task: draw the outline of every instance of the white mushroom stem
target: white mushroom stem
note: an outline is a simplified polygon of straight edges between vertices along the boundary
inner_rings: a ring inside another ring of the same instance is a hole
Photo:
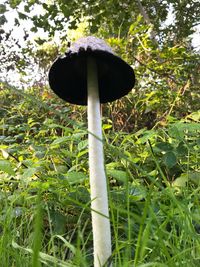
[[[111,255],[111,239],[110,224],[108,206],[108,202],[107,185],[104,164],[103,144],[102,139],[101,119],[100,110],[100,106],[98,85],[97,68],[95,60],[92,58],[88,58],[87,65],[87,75],[88,97],[88,110],[89,152],[90,183],[91,198],[92,218],[93,237],[94,255],[94,267],[101,267],[107,260]]]

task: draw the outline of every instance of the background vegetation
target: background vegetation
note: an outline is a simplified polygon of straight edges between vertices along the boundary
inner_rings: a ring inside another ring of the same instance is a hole
[[[49,68],[55,58],[66,50],[69,43],[84,35],[94,35],[106,40],[117,54],[133,66],[138,81],[130,94],[119,100],[102,106],[102,123],[105,141],[105,165],[108,176],[110,212],[112,224],[113,266],[164,266],[168,267],[181,266],[200,266],[200,260],[200,123],[199,50],[192,45],[192,33],[199,22],[200,6],[199,1],[124,1],[64,1],[32,1],[9,0],[0,5],[1,43],[1,86],[0,91],[1,105],[0,206],[0,253],[2,266],[92,266],[92,243],[89,188],[86,108],[70,105],[57,98],[49,88],[47,78]],[[31,30],[24,29],[24,35],[18,39],[15,34],[25,22]],[[11,15],[15,17],[13,30],[6,27]],[[173,19],[167,19],[170,11]]]

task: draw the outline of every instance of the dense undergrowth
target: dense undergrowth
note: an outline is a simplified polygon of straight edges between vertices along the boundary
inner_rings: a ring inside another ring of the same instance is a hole
[[[0,179],[0,240],[1,266],[92,266],[92,244],[88,168],[87,127],[85,107],[75,107],[64,103],[47,90],[32,89],[25,91],[18,91],[6,85],[2,85],[1,97],[2,101]],[[114,111],[130,104],[130,98],[102,108],[103,116],[102,123],[104,135],[105,160],[109,189],[109,199],[112,230],[113,260],[113,266],[172,266],[200,266],[200,200],[199,196],[200,186],[200,123],[200,112],[194,110],[181,118],[174,117],[177,109],[158,121],[148,118],[153,125],[145,125],[147,120],[145,114],[135,121],[128,122],[126,118],[117,113],[112,117]],[[128,109],[124,115],[128,116]]]

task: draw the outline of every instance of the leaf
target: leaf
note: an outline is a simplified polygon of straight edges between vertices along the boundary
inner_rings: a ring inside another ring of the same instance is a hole
[[[9,156],[8,152],[6,150],[2,149],[1,150],[2,154],[5,159],[7,159]]]
[[[45,253],[39,252],[39,256],[42,263],[44,263],[45,266],[51,266],[55,265],[55,261],[57,267],[76,267],[77,265],[70,263],[69,259],[67,262],[56,258]],[[33,254],[33,250],[26,247],[23,247],[17,244],[16,242],[12,241],[12,247],[16,249],[19,249],[23,251],[28,253]]]
[[[18,15],[20,19],[27,19],[28,16],[24,13],[18,11]]]
[[[74,184],[79,183],[85,180],[87,177],[84,173],[80,172],[76,172],[75,171],[71,172],[67,173],[68,174],[64,176],[70,184]]]
[[[7,20],[5,16],[3,15],[1,15],[0,18],[0,26],[1,26],[7,22]]]
[[[130,191],[129,196],[132,200],[137,201],[139,201],[145,198],[146,196],[146,192],[144,188],[140,186],[135,186],[131,188]]]
[[[189,118],[193,120],[198,122],[199,120],[200,122],[200,111],[196,111],[198,112],[194,112],[187,116],[187,118]]]
[[[79,133],[75,133],[72,135],[72,139],[75,140],[79,140],[88,133],[85,131],[84,131]]]
[[[7,10],[6,9],[6,5],[2,4],[0,4],[0,14],[2,14],[6,12]]]
[[[161,142],[156,144],[156,148],[160,149],[159,150],[167,152],[173,150],[173,146],[169,143],[165,142]]]
[[[138,26],[141,20],[142,20],[142,16],[139,14],[137,17],[136,21],[130,25],[129,29],[129,33],[133,35],[135,35],[140,29],[140,27],[138,31]]]
[[[189,180],[190,180],[197,185],[200,185],[200,172],[189,172],[188,175]]]
[[[111,169],[107,169],[107,175],[108,175],[119,181],[124,182],[126,182],[128,178],[128,176],[127,172],[119,170]]]
[[[102,127],[103,131],[104,130],[112,128],[112,125],[111,124],[103,124]]]
[[[50,213],[50,217],[53,228],[54,234],[56,234],[61,235],[65,233],[66,227],[66,216],[65,216],[59,211],[55,210],[51,210]]]
[[[51,143],[51,145],[56,145],[64,143],[70,140],[80,140],[86,133],[87,132],[82,132],[80,133],[74,133],[73,135],[61,137],[58,138]]]
[[[33,176],[36,172],[38,170],[35,168],[29,168],[25,170],[22,176],[23,179],[26,179]]]
[[[62,237],[64,236],[56,235],[56,237],[60,239],[62,242],[63,240],[64,245],[71,250],[73,254],[76,254],[76,247],[74,246],[64,238]]]
[[[66,173],[68,171],[68,167],[65,165],[56,165],[56,171],[59,173]]]
[[[9,174],[10,175],[15,175],[15,173],[12,167],[10,162],[7,160],[0,160],[0,170]]]
[[[80,151],[84,149],[88,146],[88,140],[87,139],[82,141],[78,144],[78,150]]]
[[[176,178],[176,179],[172,184],[173,187],[185,187],[187,182],[188,182],[188,178],[186,174],[182,174],[180,177]]]
[[[156,135],[154,134],[156,134],[154,130],[146,130],[143,134],[143,136],[139,138],[136,142],[136,144],[144,144],[145,143],[150,139]]]
[[[187,133],[197,133],[195,132],[200,131],[200,124],[198,123],[187,123],[180,122],[173,124],[169,129],[169,134],[173,137],[179,140],[182,140]]]
[[[86,149],[81,151],[77,154],[77,158],[79,158],[86,154],[88,154],[88,149]]]
[[[182,155],[187,155],[188,153],[188,149],[185,143],[184,142],[180,142],[177,148],[176,149],[177,154]]]
[[[193,132],[200,131],[200,124],[198,123],[181,123],[177,126],[180,127],[181,130],[186,131],[186,130],[190,132]]]
[[[195,172],[182,173],[180,177],[176,178],[176,179],[173,183],[172,185],[176,187],[185,187],[187,182],[189,181],[197,185],[197,186],[200,185],[200,172],[197,172],[193,171]]]
[[[166,166],[166,167],[171,168],[175,165],[176,165],[177,161],[176,154],[175,156],[174,152],[170,151],[168,152],[164,155],[162,159],[164,163]]]
[[[72,132],[72,129],[68,127],[53,123],[50,124],[46,123],[45,124],[50,128],[60,128],[66,131],[67,132]]]
[[[35,154],[35,158],[36,157],[40,159],[45,157],[45,152],[39,151],[38,150]]]
[[[60,137],[55,140],[50,144],[52,145],[56,145],[64,143],[69,140],[70,140],[71,137],[67,136],[63,136],[65,137]]]
[[[169,135],[175,138],[176,139],[180,140],[181,141],[183,140],[184,136],[184,132],[180,130],[180,129],[177,124],[172,125],[169,129]]]

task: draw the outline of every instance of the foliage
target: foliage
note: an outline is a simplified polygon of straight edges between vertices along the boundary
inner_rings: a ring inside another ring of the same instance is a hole
[[[117,54],[133,66],[137,81],[133,91],[122,99],[102,106],[102,124],[104,136],[105,164],[109,187],[109,200],[112,230],[113,258],[113,266],[169,266],[198,266],[200,262],[200,207],[199,203],[200,177],[199,161],[200,157],[200,115],[199,110],[200,92],[199,53],[192,48],[190,36],[199,19],[199,5],[198,1],[139,1],[79,1],[32,1],[11,0],[0,5],[1,38],[2,42],[1,59],[2,81],[0,85],[1,110],[0,199],[0,249],[2,266],[92,266],[92,243],[90,209],[86,115],[85,107],[72,106],[61,101],[48,89],[46,77],[50,66],[55,58],[66,50],[68,43],[83,35],[94,34],[106,40]],[[20,26],[23,21],[32,21],[32,31],[37,32],[40,27],[49,33],[48,37],[41,36],[32,40],[26,30],[24,34],[25,46],[3,28],[7,18],[6,13],[13,9],[17,11],[16,25]],[[8,83],[10,71],[17,70],[21,78],[20,84],[17,88]],[[163,26],[171,7],[175,20],[168,26]],[[40,6],[40,11],[32,16],[31,11]]]
[[[76,28],[78,22],[80,22],[81,17],[88,17],[90,22],[90,28],[92,33],[96,33],[100,27],[105,26],[108,33],[112,32],[114,37],[117,37],[119,28],[123,38],[126,34],[126,30],[141,12],[141,5],[144,7],[156,31],[163,38],[175,39],[179,42],[188,37],[194,31],[193,27],[199,23],[200,5],[198,1],[192,1],[189,3],[185,1],[178,2],[173,0],[163,1],[155,1],[153,2],[148,0],[136,1],[131,1],[129,0],[125,2],[109,0],[110,1],[95,1],[91,0],[87,1],[80,1],[74,0],[69,2],[65,0],[53,1],[43,1],[39,2],[35,0],[29,1],[20,1],[12,0],[7,2],[11,8],[17,9],[21,6],[23,6],[23,11],[18,11],[19,18],[16,19],[16,23],[20,23],[19,19],[27,19],[33,7],[39,4],[42,6],[43,10],[42,14],[35,15],[32,19],[34,24],[33,31],[37,31],[38,26],[42,28],[54,35],[55,30],[62,31],[69,22],[71,28]],[[174,22],[171,22],[170,27],[163,29],[162,24],[166,20],[170,6],[173,8]],[[1,13],[4,13],[6,9],[2,4]]]
[[[188,4],[187,1],[179,2],[170,0],[153,2],[144,0],[142,1],[126,1],[126,3],[118,1],[95,1],[91,0],[87,1],[47,1],[22,1],[4,1],[0,10],[4,17],[10,16],[12,10],[18,11],[15,20],[15,24],[18,28],[23,21],[29,22],[32,26],[31,30],[35,32],[41,29],[48,33],[48,37],[41,36],[33,41],[30,34],[25,29],[24,34],[24,40],[27,46],[22,48],[18,40],[12,40],[11,32],[5,31],[3,27],[4,23],[1,24],[1,39],[7,42],[7,45],[2,47],[3,66],[7,65],[3,62],[9,57],[10,65],[24,70],[24,66],[30,66],[30,62],[29,57],[36,59],[41,48],[36,46],[44,43],[50,40],[51,44],[55,36],[59,37],[60,43],[57,48],[57,53],[55,55],[56,47],[53,43],[53,58],[62,50],[63,44],[66,50],[66,43],[74,41],[70,33],[70,28],[77,29],[83,21],[87,21],[88,27],[84,34],[94,34],[103,38],[117,40],[121,42],[126,56],[131,59],[131,63],[133,63],[133,55],[139,59],[141,58],[145,59],[145,63],[151,61],[153,65],[158,64],[163,65],[162,74],[166,76],[170,70],[169,67],[171,62],[170,61],[166,70],[164,66],[166,55],[162,58],[163,51],[174,48],[185,49],[186,54],[191,53],[191,36],[199,22],[200,6],[198,1],[192,1]],[[17,45],[22,53],[16,53],[13,49],[4,51],[12,41]],[[52,57],[42,54],[40,54],[37,63],[41,69],[40,61],[47,57],[52,63]],[[173,14],[173,18],[169,25],[165,26],[165,22],[167,18],[170,9]],[[152,30],[156,37],[152,40]],[[154,53],[149,54],[153,47]],[[34,12],[35,8],[39,12]],[[168,55],[173,51],[168,51]],[[50,46],[47,50],[51,51]]]
[[[14,88],[3,85],[4,90],[0,92],[3,100],[2,113],[2,125],[1,148],[2,154],[0,162],[1,174],[1,217],[0,221],[1,229],[0,249],[4,266],[12,264],[19,266],[30,266],[32,261],[31,252],[34,247],[34,235],[40,243],[38,258],[46,266],[92,266],[92,241],[91,230],[87,151],[87,137],[85,107],[76,108],[62,102],[44,88],[39,91],[35,88],[26,92],[20,91]],[[198,164],[200,157],[199,123],[200,117],[199,112],[195,112],[179,121],[172,117],[168,117],[167,125],[161,128],[148,130],[144,128],[132,133],[121,131],[115,132],[112,122],[105,117],[102,122],[105,136],[105,160],[110,190],[109,196],[110,200],[113,243],[113,258],[114,266],[139,266],[146,263],[156,266],[173,266],[179,262],[186,266],[196,266],[200,258],[200,248],[199,231],[200,219],[198,215],[200,211],[199,199],[200,171]],[[39,216],[39,226],[35,226],[35,217],[38,213],[38,207],[43,216]],[[36,229],[41,234],[36,234]]]

